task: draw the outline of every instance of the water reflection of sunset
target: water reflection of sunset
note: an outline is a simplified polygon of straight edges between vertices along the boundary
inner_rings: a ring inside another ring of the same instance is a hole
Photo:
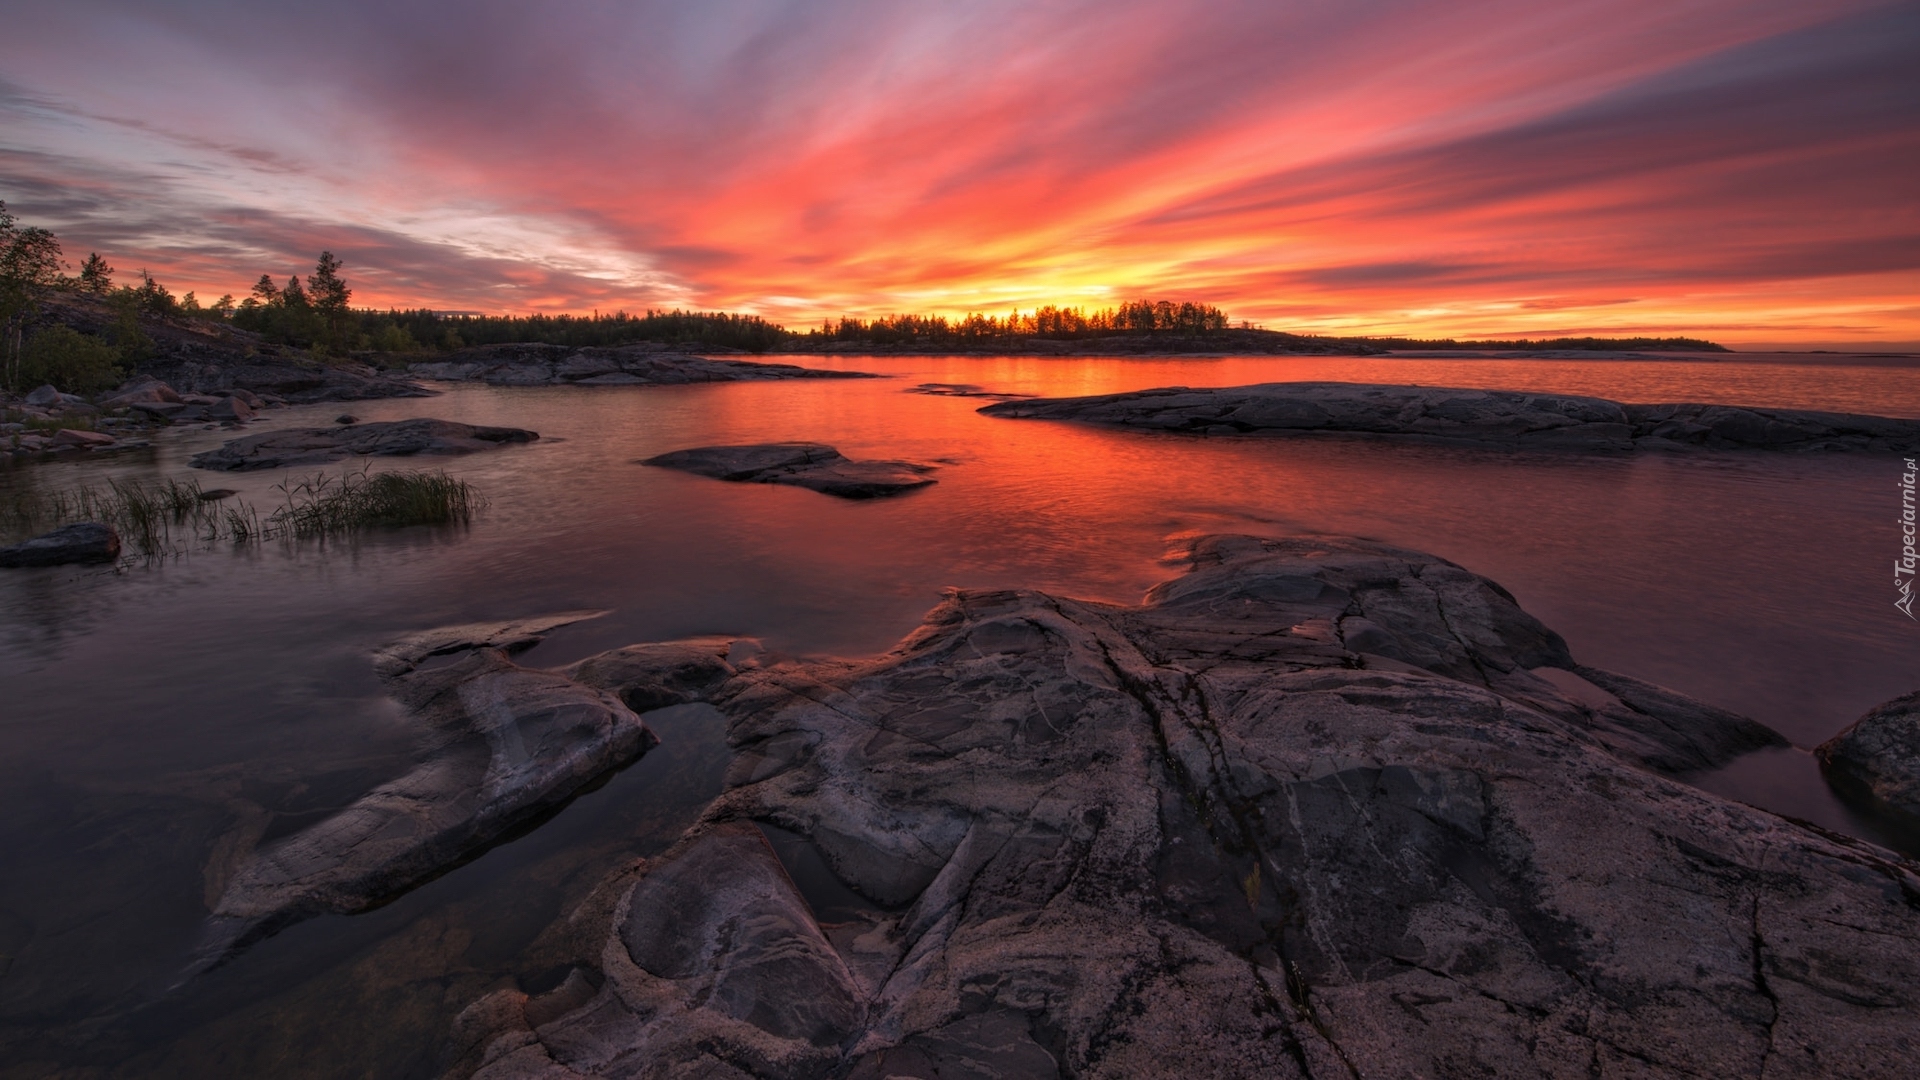
[[[743,3],[720,13],[668,4],[483,9],[450,22],[431,10],[354,4],[233,16],[222,3],[161,15],[88,0],[15,13],[0,49],[0,196],[83,252],[95,247],[204,297],[241,291],[262,269],[285,275],[328,246],[346,258],[360,302],[489,311],[695,306],[747,310],[802,328],[827,315],[1104,305],[1140,294],[1200,298],[1267,326],[1330,333],[1692,334],[1732,343],[1914,343],[1920,336],[1911,180],[1920,150],[1907,68],[1920,35],[1910,10],[1874,3],[1639,2],[1342,5],[982,4],[933,11],[851,0],[789,8]]]

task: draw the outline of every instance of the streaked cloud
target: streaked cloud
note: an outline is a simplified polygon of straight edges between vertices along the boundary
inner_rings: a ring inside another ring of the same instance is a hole
[[[1920,216],[1911,193],[1920,168],[1920,13],[1904,4],[1617,0],[1590,2],[1173,3],[1168,0],[942,5],[853,0],[507,4],[345,3],[280,11],[219,0],[167,6],[91,0],[42,5],[0,0],[0,198],[67,241],[204,295],[243,290],[260,271],[285,277],[325,246],[344,256],[362,301],[508,311],[692,305],[755,310],[802,325],[841,312],[994,310],[1152,295],[1203,297],[1257,323],[1331,332],[1706,332],[1741,341],[1920,341]]]

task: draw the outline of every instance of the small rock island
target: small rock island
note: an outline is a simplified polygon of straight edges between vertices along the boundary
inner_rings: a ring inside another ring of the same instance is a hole
[[[1626,404],[1596,397],[1528,392],[1329,382],[1296,382],[1213,389],[1163,388],[1107,395],[1000,402],[977,410],[993,417],[1065,420],[1101,425],[1216,436],[1313,434],[1414,439],[1495,447],[1593,451],[1728,449],[1910,453],[1920,446],[1920,420],[1813,411],[1702,404]]]
[[[862,500],[899,494],[935,483],[932,466],[901,461],[856,461],[845,458],[835,447],[817,443],[776,443],[695,448],[658,455],[640,463],[736,482],[769,483],[797,486],[847,499]]]
[[[244,471],[330,463],[354,456],[462,455],[505,445],[535,442],[539,434],[524,429],[472,425],[430,418],[313,428],[293,428],[255,434],[228,441],[218,449],[197,454],[189,460],[192,467],[220,471]]]

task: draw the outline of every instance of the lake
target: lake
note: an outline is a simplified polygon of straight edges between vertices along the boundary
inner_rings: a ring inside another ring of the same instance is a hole
[[[726,756],[717,714],[695,705],[648,715],[663,745],[541,826],[375,911],[302,923],[186,986],[175,986],[218,885],[207,870],[245,842],[295,831],[410,767],[416,734],[371,675],[369,650],[411,629],[583,608],[610,613],[556,632],[521,662],[551,666],[624,644],[707,633],[755,635],[778,657],[881,652],[911,629],[945,587],[1029,587],[1128,604],[1174,571],[1160,561],[1170,537],[1205,532],[1352,534],[1432,552],[1494,579],[1568,641],[1580,661],[1666,685],[1771,724],[1801,748],[1755,754],[1697,783],[1726,796],[1891,844],[1829,796],[1806,752],[1879,702],[1920,686],[1920,627],[1892,607],[1900,461],[1871,455],[1529,455],[1368,440],[1194,438],[979,417],[980,399],[906,393],[925,382],[1049,396],[1310,378],[1588,393],[1628,401],[1713,401],[1920,417],[1920,381],[1910,360],[1734,356],[1653,361],[1271,357],[1216,359],[805,357],[795,363],[879,373],[888,378],[656,387],[446,388],[441,397],[293,407],[248,429],[420,416],[534,428],[541,441],[459,459],[379,461],[374,468],[444,467],[490,500],[471,526],[184,552],[117,572],[74,568],[0,573],[0,1062],[0,1075],[436,1076],[453,1016],[493,988],[550,986],[546,929],[614,869],[666,847],[718,790]],[[937,485],[896,499],[853,504],[788,486],[730,484],[634,464],[661,451],[711,444],[803,440],[832,443],[847,455],[940,463]],[[195,475],[269,510],[285,473],[193,474],[185,461],[232,432],[169,429],[142,455],[0,468],[0,489]]]

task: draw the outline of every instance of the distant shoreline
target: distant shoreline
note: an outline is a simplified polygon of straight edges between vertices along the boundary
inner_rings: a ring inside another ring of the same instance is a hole
[[[781,343],[778,350],[787,355],[1124,356],[1205,356],[1256,355],[1387,356],[1405,352],[1459,354],[1620,353],[1643,354],[1730,354],[1734,351],[1711,341],[1679,338],[1562,338],[1514,342],[1464,341],[1366,337],[1334,338],[1246,328],[1232,328],[1198,334],[1154,333],[1073,337],[1026,335],[971,339],[881,341],[810,335]]]

